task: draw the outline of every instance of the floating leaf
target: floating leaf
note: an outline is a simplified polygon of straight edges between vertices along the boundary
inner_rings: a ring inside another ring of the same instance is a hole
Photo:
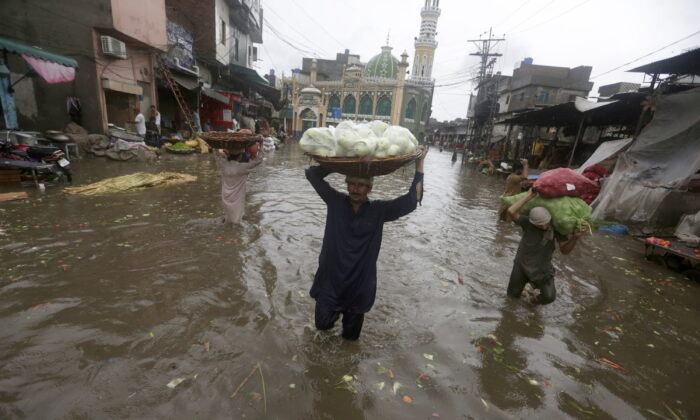
[[[497,347],[493,348],[494,353],[498,354],[502,354],[504,351],[505,350],[501,347]]]
[[[149,334],[151,338],[155,338],[155,334],[151,331]]]
[[[377,389],[381,391],[382,390],[385,388],[385,382],[381,381],[383,382],[376,383],[375,386]]]
[[[398,391],[401,386],[402,385],[398,382],[395,382],[392,387],[392,395],[396,395]]]
[[[296,385],[294,383],[290,383],[289,386],[290,389],[295,389]]]
[[[249,395],[250,395],[252,400],[254,401],[258,401],[262,399],[263,395],[257,392],[250,392]]]
[[[534,386],[538,386],[539,384],[536,380],[532,379],[529,379],[529,383]]]
[[[478,344],[475,348],[480,352],[484,352],[485,350],[485,348],[483,346],[479,345]]]
[[[432,361],[434,359],[434,355],[426,353],[423,353],[423,357],[427,359]]]
[[[481,401],[485,408],[488,409],[489,407],[489,406],[486,401],[482,398],[481,397]]]
[[[387,373],[387,375],[390,379],[394,379],[395,377],[395,376],[392,370],[390,369],[388,369],[386,373]]]
[[[176,378],[171,380],[167,385],[169,388],[173,389],[176,387],[186,379],[185,377],[179,377],[181,378]]]
[[[406,395],[404,396],[403,397],[403,401],[406,403],[412,403],[413,401],[411,397]]]
[[[647,344],[647,347],[652,348],[656,347],[653,345],[655,344]]]
[[[343,376],[342,379],[343,382],[350,382],[354,379],[353,376],[348,374]]]
[[[296,354],[292,356],[292,361],[297,361],[298,357]]]

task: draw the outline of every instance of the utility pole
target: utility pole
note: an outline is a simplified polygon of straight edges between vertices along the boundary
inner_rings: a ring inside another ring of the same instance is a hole
[[[490,138],[493,127],[493,121],[498,103],[498,87],[496,83],[492,83],[493,69],[496,59],[503,54],[492,52],[493,48],[500,42],[505,40],[505,38],[493,38],[492,31],[490,27],[487,39],[470,40],[477,48],[478,51],[469,55],[481,57],[481,63],[477,83],[478,88],[474,116],[474,123],[472,127],[472,141],[486,144]],[[488,106],[488,112],[486,116],[480,114],[480,105],[485,101],[489,101]]]

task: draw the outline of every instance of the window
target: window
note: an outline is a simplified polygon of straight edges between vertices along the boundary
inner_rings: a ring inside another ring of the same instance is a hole
[[[390,116],[391,112],[391,99],[387,96],[382,96],[379,100],[377,106],[377,115],[380,116]]]
[[[364,95],[366,96],[363,96],[360,102],[360,111],[359,113],[363,115],[372,115],[372,109],[373,107],[372,100],[368,95]]]
[[[422,107],[421,116],[421,120],[427,120],[428,112],[427,103],[424,103]]]
[[[539,93],[538,102],[544,103],[547,103],[549,98],[549,92],[545,91],[542,91]]]
[[[343,108],[342,112],[348,114],[355,114],[356,112],[356,100],[353,95],[352,97],[351,95],[346,97],[343,103]]]
[[[508,104],[509,103],[510,95],[507,95],[506,99],[505,104]]]
[[[406,108],[405,117],[405,118],[410,119],[414,119],[415,117],[416,106],[416,102],[415,98],[412,98],[408,103]]]
[[[338,95],[332,95],[329,100],[329,101],[328,105],[329,113],[335,108],[340,108],[340,99]]]
[[[524,102],[524,92],[522,92],[519,97],[519,102]]]
[[[220,25],[221,29],[220,34],[220,42],[222,45],[226,45],[226,40],[227,36],[226,31],[226,24],[224,20],[222,19],[221,18]]]
[[[239,39],[237,38],[235,38],[234,43],[234,57],[235,61],[238,61],[239,59]]]

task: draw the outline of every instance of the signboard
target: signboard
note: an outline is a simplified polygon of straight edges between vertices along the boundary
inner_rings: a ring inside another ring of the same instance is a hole
[[[228,109],[224,109],[223,112],[223,120],[228,122],[232,122],[232,110]]]
[[[312,95],[302,95],[300,99],[300,105],[315,106],[319,101],[319,100],[316,96]]]
[[[193,50],[194,39],[193,34],[178,24],[168,20],[166,23],[166,29],[169,51],[170,51],[166,57],[166,63],[171,67],[178,67],[175,58],[178,58],[179,66],[194,72],[195,60]]]
[[[331,114],[332,118],[339,119],[343,118],[342,117],[341,108],[339,107],[332,107],[331,110]]]

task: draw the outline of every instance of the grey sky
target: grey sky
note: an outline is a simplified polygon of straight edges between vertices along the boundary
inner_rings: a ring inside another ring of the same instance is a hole
[[[573,67],[579,65],[593,65],[594,87],[590,96],[596,96],[599,85],[620,81],[641,82],[643,76],[624,72],[637,65],[671,56],[700,45],[700,33],[639,61],[602,76],[596,76],[694,33],[700,31],[700,0],[670,0],[662,2],[650,0],[440,0],[442,14],[438,22],[438,45],[433,73],[437,85],[452,85],[437,88],[433,104],[433,116],[440,120],[465,117],[469,93],[475,86],[467,80],[472,76],[480,58],[468,55],[476,49],[467,39],[476,39],[491,27],[500,38],[505,33],[506,42],[499,45],[496,51],[503,54],[495,67],[504,74],[510,75],[516,63],[528,56],[533,57],[535,64]],[[423,0],[263,0],[265,21],[264,42],[260,52],[262,60],[255,67],[263,74],[273,67],[279,76],[301,65],[301,57],[314,54],[301,52],[281,41],[280,36],[299,49],[311,51],[321,58],[334,58],[336,53],[348,48],[365,62],[378,53],[390,31],[390,43],[397,58],[405,49],[413,60],[413,38],[418,35]]]

